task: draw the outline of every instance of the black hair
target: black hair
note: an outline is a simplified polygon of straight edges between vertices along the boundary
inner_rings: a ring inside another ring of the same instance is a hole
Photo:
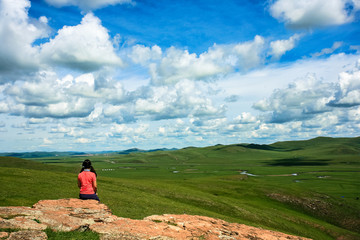
[[[97,174],[91,163],[92,162],[88,159],[87,159],[85,160],[84,160],[82,164],[82,168],[80,172],[83,172],[85,168],[86,169],[90,169],[91,172],[95,173],[96,177],[97,175]]]

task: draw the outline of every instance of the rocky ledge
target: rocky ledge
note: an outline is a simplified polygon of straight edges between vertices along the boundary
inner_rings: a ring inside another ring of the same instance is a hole
[[[102,240],[115,239],[153,239],[162,240],[177,239],[235,239],[280,240],[285,239],[304,240],[308,238],[289,235],[282,233],[253,227],[236,223],[229,223],[225,221],[208,217],[189,215],[155,215],[147,217],[142,220],[136,220],[114,216],[106,205],[93,200],[67,199],[61,199],[57,200],[42,200],[30,207],[0,207],[0,228],[5,229],[23,229],[9,234],[6,232],[0,232],[0,238],[5,239],[38,239],[36,240],[48,239],[44,231],[47,227],[57,231],[82,231],[91,230],[100,234]]]

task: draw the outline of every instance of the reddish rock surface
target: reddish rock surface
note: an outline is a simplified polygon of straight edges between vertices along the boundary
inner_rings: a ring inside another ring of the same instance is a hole
[[[46,233],[38,230],[22,230],[24,231],[12,232],[10,235],[8,239],[9,240],[44,240],[48,239]]]
[[[75,230],[84,231],[89,229],[100,234],[102,240],[119,239],[156,239],[160,240],[179,239],[237,239],[280,240],[284,239],[303,240],[308,239],[301,237],[288,235],[283,233],[252,227],[246,225],[235,223],[229,223],[225,221],[208,217],[189,215],[156,215],[147,217],[142,220],[136,220],[118,217],[112,214],[109,208],[105,205],[93,200],[67,199],[62,199],[58,200],[41,200],[32,207],[0,207],[0,228],[22,229],[26,229],[26,231],[15,232],[3,238],[14,239],[47,239],[46,234],[41,231],[49,227],[56,231],[73,231]]]
[[[6,232],[0,232],[0,238],[4,238],[8,237],[9,234]]]

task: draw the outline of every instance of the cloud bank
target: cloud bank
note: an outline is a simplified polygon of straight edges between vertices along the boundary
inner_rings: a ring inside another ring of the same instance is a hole
[[[268,122],[275,123],[281,123],[295,121],[311,120],[323,115],[333,114],[337,115],[337,113],[346,114],[350,108],[358,108],[360,105],[360,62],[358,60],[353,69],[339,74],[338,82],[324,82],[316,78],[316,76],[312,74],[307,75],[304,79],[289,84],[287,88],[283,89],[276,89],[269,98],[260,101],[254,104],[255,109],[265,112],[270,112],[265,117]]]

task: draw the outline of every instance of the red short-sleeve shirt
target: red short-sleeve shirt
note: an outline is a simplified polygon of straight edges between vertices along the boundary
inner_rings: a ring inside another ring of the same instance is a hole
[[[80,182],[81,183],[80,194],[93,194],[95,193],[93,187],[93,182],[96,181],[96,177],[95,173],[88,171],[84,171],[80,173],[79,172],[78,179]]]

